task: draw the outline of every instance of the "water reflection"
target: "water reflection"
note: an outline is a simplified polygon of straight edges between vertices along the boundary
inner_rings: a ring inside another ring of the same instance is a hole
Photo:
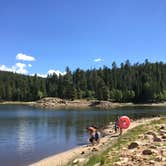
[[[29,153],[33,151],[33,149],[35,142],[34,131],[34,127],[31,123],[30,125],[27,120],[23,118],[24,119],[20,119],[18,123],[17,137],[16,141],[17,139],[17,148],[16,146],[19,155],[21,156],[23,151],[27,153],[28,151]],[[26,155],[25,156],[26,158]]]

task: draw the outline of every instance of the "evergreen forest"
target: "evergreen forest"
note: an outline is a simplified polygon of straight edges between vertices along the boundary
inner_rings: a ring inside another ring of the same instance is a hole
[[[34,101],[40,99],[44,97],[55,97],[72,100],[77,99],[93,99],[110,101],[121,102],[158,102],[166,100],[166,64],[162,62],[151,63],[147,59],[143,64],[135,63],[132,66],[128,59],[127,61],[119,66],[113,61],[111,68],[104,66],[98,69],[84,70],[78,68],[73,72],[66,66],[66,74],[57,76],[57,74],[49,75],[45,78],[38,77],[37,75],[31,76],[23,75],[15,73],[3,71],[0,71],[0,101]]]

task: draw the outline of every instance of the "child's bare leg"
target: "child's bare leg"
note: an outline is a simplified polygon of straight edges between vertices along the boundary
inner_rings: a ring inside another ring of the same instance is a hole
[[[121,136],[123,131],[121,127],[120,129],[120,134]]]

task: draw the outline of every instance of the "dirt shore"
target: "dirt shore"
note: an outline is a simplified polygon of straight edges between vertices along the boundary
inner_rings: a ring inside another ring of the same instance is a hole
[[[120,103],[107,101],[89,100],[84,99],[70,100],[61,99],[57,98],[47,97],[48,98],[44,98],[33,103],[32,102],[32,106],[36,107],[56,109],[59,108],[67,108],[65,109],[72,108],[77,108],[81,109],[92,108],[106,109],[110,109],[122,107],[163,107],[161,106],[166,107],[166,102],[158,103],[147,103],[143,104],[125,103]]]
[[[40,108],[45,109],[83,109],[93,108],[104,109],[110,109],[122,107],[166,107],[166,102],[158,103],[147,103],[143,104],[125,103],[121,103],[106,101],[91,100],[81,99],[73,100],[68,100],[57,98],[51,97],[47,97],[42,99],[41,100],[29,102],[13,101],[1,101],[0,104],[9,104],[22,105],[26,105]]]
[[[110,125],[106,127],[104,131],[105,135],[105,136],[101,138],[101,141],[99,145],[92,146],[90,145],[86,145],[78,147],[75,148],[65,152],[46,158],[31,165],[32,166],[61,166],[65,165],[69,162],[78,162],[77,160],[82,161],[80,160],[84,160],[91,155],[97,153],[101,152],[110,146],[112,145],[110,143],[117,139],[118,137],[119,136],[115,133],[114,132],[112,128],[112,124],[110,124]],[[153,120],[156,120],[160,118],[152,118],[150,119],[143,119],[135,121],[132,122],[129,128],[123,132],[126,132],[131,129],[139,125],[147,123]]]

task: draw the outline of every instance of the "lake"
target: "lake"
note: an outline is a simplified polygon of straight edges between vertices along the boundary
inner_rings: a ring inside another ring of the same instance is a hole
[[[55,154],[59,153],[77,146],[87,144],[89,135],[86,130],[86,126],[95,125],[101,128],[108,124],[110,121],[114,121],[115,117],[122,115],[126,115],[133,119],[136,119],[144,117],[149,117],[166,115],[166,108],[163,107],[159,108],[139,108],[135,107],[129,108],[122,108],[110,110],[97,110],[93,109],[87,110],[44,110],[27,106],[15,105],[0,105],[0,165],[7,166],[22,166],[30,164],[41,159],[49,156]]]

